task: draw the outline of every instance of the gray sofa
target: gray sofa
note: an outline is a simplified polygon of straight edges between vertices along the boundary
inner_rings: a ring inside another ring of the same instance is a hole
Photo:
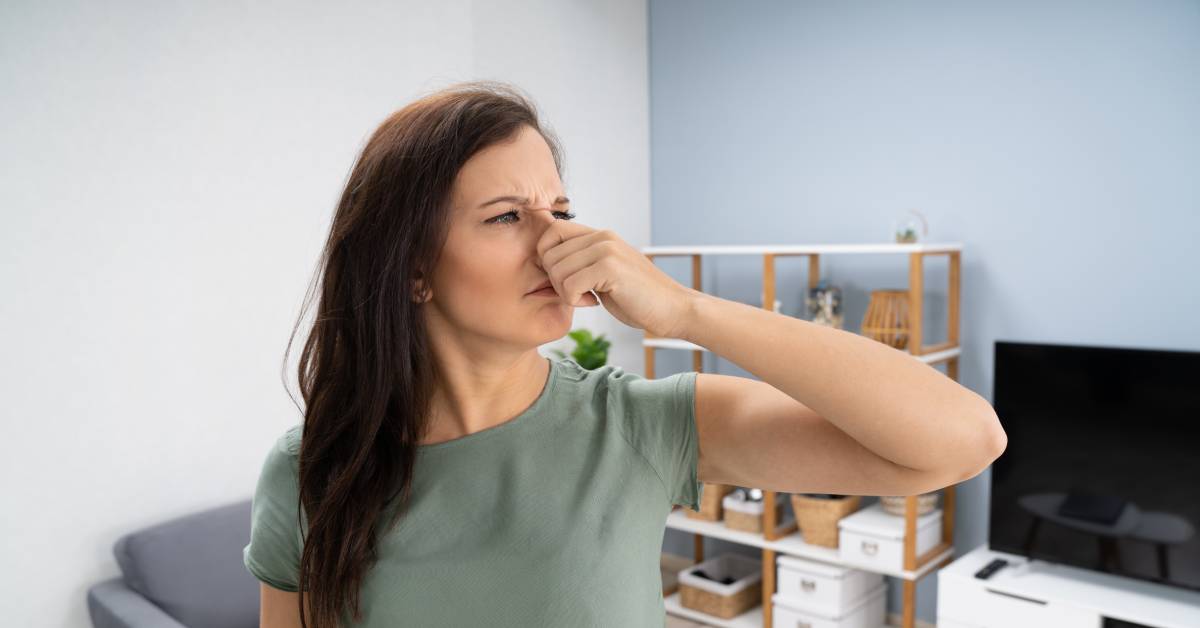
[[[87,598],[89,612],[94,628],[256,628],[259,620],[259,581],[245,569],[242,550],[250,541],[251,499],[242,501],[177,518],[124,535],[115,542],[113,550],[122,575],[96,584],[89,588]]]

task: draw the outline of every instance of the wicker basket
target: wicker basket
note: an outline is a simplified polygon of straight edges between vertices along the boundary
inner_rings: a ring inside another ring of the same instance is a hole
[[[762,600],[762,574],[761,561],[735,554],[726,554],[693,566],[681,572],[679,578],[680,603],[683,607],[724,619],[731,619],[760,604]],[[725,585],[708,581],[702,581],[689,573],[696,569],[703,569],[715,578],[730,575],[737,579],[731,584]],[[717,593],[718,589],[728,593]]]
[[[854,495],[839,499],[822,499],[793,494],[791,500],[797,523],[804,541],[810,544],[837,549],[839,536],[838,520],[856,511],[861,503],[861,496]]]
[[[906,516],[906,503],[907,497],[903,496],[881,496],[880,499],[884,511],[894,515],[902,516]],[[923,494],[917,496],[917,516],[923,515],[933,510],[937,505],[939,493],[937,491]]]
[[[705,482],[703,486],[699,512],[684,506],[685,514],[689,518],[716,522],[722,520],[723,510],[722,501],[724,496],[736,489],[735,485],[709,483]]]
[[[765,511],[765,504],[760,502],[759,512],[743,512],[731,507],[724,506],[723,499],[723,518],[726,528],[755,533],[762,533],[764,529]],[[775,520],[777,524],[781,521],[783,500],[776,500],[776,515]]]

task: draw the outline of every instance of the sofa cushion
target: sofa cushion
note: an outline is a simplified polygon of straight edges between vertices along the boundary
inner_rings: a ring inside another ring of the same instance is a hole
[[[247,500],[177,518],[123,536],[114,544],[114,553],[126,584],[189,628],[251,628],[259,625],[259,583],[245,570],[241,549],[249,542],[250,528],[251,500]]]

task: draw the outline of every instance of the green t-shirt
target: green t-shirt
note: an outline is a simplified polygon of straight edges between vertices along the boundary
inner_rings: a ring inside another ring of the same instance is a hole
[[[703,486],[697,477],[698,443],[694,413],[695,370],[651,380],[610,365],[587,371],[570,358],[550,361],[550,372],[542,393],[529,408],[505,423],[453,440],[419,447],[414,475],[412,501],[408,513],[378,541],[378,561],[366,575],[361,592],[362,622],[354,624],[346,611],[344,627],[448,626],[661,627],[666,623],[659,563],[666,519],[675,504],[698,508]],[[296,591],[302,537],[296,521],[297,479],[301,425],[295,425],[282,435],[265,459],[253,500],[251,541],[244,549],[244,564],[255,577],[281,590]]]

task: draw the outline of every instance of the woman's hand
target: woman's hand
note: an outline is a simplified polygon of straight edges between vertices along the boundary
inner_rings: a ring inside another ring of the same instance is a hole
[[[589,307],[597,305],[597,296],[607,311],[623,323],[660,337],[676,337],[690,314],[693,290],[680,284],[657,267],[646,255],[632,247],[611,230],[596,230],[576,222],[556,221],[547,228],[537,243],[538,256],[553,286],[565,303],[575,307]]]

